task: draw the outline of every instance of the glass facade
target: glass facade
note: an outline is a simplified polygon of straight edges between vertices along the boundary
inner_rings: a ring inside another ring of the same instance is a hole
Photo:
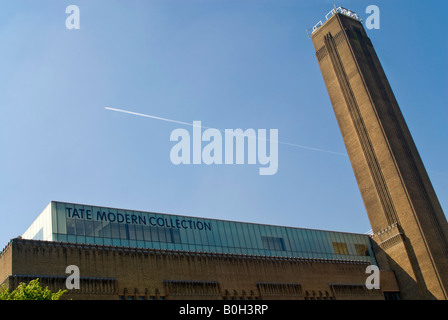
[[[118,209],[59,202],[52,201],[24,234],[22,238],[89,244],[172,250],[255,255],[328,259],[359,260],[377,265],[373,251],[369,235],[296,228],[229,221]]]

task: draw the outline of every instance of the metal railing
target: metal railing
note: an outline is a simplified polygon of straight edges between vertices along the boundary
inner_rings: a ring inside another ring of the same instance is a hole
[[[340,13],[357,20],[361,22],[363,21],[361,17],[354,12],[348,9],[341,7],[337,7],[335,6],[332,10],[325,15],[326,20],[327,20],[332,16],[337,13]],[[323,24],[322,20],[317,23],[310,29],[306,30],[309,37],[323,25]]]

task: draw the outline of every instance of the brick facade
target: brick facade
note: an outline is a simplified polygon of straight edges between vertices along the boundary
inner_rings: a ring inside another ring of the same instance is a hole
[[[398,292],[398,288],[393,275],[390,271],[381,272],[381,286],[379,290],[369,290],[365,287],[367,262],[359,261],[294,258],[188,252],[78,244],[20,239],[12,239],[0,255],[0,283],[5,283],[11,288],[16,287],[19,282],[38,278],[52,290],[66,289],[65,281],[68,276],[65,272],[67,265],[77,265],[80,270],[80,289],[69,290],[62,298],[66,299],[168,299],[297,299],[384,299],[383,291]]]

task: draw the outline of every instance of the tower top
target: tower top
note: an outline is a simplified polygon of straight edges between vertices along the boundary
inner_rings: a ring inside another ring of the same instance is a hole
[[[362,23],[362,18],[354,12],[348,9],[339,6],[339,7],[334,6],[334,8],[329,12],[325,15],[326,20],[328,20],[332,16],[337,13],[340,13],[344,15],[359,21]],[[312,29],[307,29],[307,33],[309,37],[322,26],[323,23],[321,19],[320,21],[313,26]]]

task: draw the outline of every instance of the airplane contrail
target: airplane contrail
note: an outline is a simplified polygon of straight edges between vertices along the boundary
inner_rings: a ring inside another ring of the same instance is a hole
[[[149,118],[163,121],[173,123],[185,125],[195,127],[195,125],[191,123],[161,117],[140,113],[135,112],[127,110],[108,107],[104,107],[107,110],[124,113],[137,116]],[[313,151],[320,152],[328,153],[340,156],[348,157],[348,155],[343,153],[336,152],[328,150],[312,147],[302,145],[286,142],[277,141],[277,143],[287,145],[304,149]],[[211,129],[215,129],[217,128],[203,126],[201,125],[202,128]],[[224,129],[219,131],[224,132]]]

